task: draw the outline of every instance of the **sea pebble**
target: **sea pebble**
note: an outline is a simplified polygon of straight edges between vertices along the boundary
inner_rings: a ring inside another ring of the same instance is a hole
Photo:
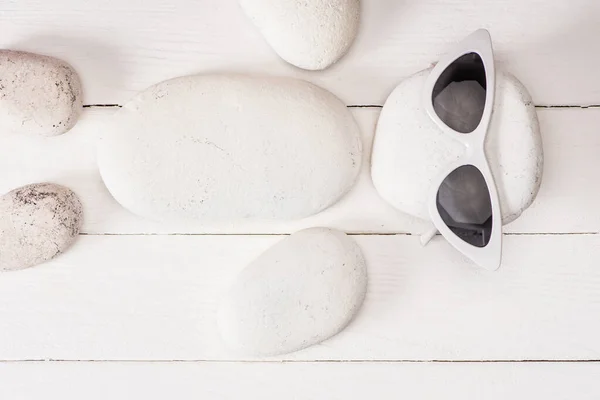
[[[350,237],[339,231],[323,228],[312,228],[294,234],[278,243],[260,256],[243,270],[224,299],[218,314],[218,323],[223,340],[234,352],[255,356],[277,355],[296,351],[326,340],[344,329],[358,311],[364,299],[367,285],[367,268],[359,247]]]
[[[360,0],[239,0],[240,4],[245,12],[257,27],[274,51],[287,62],[301,68],[309,70],[321,70],[328,67],[340,59],[348,50],[355,38],[358,30],[360,15]]]
[[[34,266],[51,259],[65,251],[72,244],[79,234],[82,221],[82,206],[76,194],[65,187],[49,183],[39,183],[18,188],[0,197],[0,271],[18,270]]]
[[[62,134],[71,129],[76,123],[82,110],[82,90],[80,80],[73,68],[64,61],[51,57],[26,52],[6,50],[0,50],[0,131],[22,134],[35,134],[45,136],[52,136]]]
[[[432,193],[431,183],[466,151],[463,145],[441,131],[429,117],[423,107],[423,87],[430,70],[425,70],[401,82],[386,101],[378,121],[372,155],[372,179],[379,194],[389,203],[400,211],[426,220],[430,220],[428,207]],[[514,220],[533,203],[540,187],[543,167],[543,149],[537,115],[530,96],[521,83],[513,75],[497,70],[495,105],[485,148],[499,194],[503,220],[505,224]]]
[[[234,75],[198,75],[179,78],[161,83],[141,93],[119,110],[107,128],[99,150],[98,161],[102,177],[108,189],[117,201],[135,214],[156,220],[238,221],[242,219],[294,219],[310,216],[332,205],[352,187],[360,168],[362,146],[357,125],[347,107],[332,94],[305,81],[283,78],[256,78]]]

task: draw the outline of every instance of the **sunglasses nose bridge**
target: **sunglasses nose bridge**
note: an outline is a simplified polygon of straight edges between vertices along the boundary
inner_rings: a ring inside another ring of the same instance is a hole
[[[466,149],[466,156],[472,158],[480,154],[484,154],[485,150],[485,140],[481,140],[483,138],[476,135],[471,137],[463,137],[462,141]]]

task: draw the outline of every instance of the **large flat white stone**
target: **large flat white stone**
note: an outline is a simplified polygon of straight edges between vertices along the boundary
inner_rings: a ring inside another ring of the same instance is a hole
[[[348,109],[332,94],[305,81],[282,78],[255,78],[233,75],[199,75],[179,78],[161,83],[141,93],[122,108],[105,128],[106,134],[101,143],[98,158],[101,175],[107,187],[116,200],[129,210],[144,217],[160,220],[236,221],[242,219],[294,219],[310,216],[332,205],[352,187],[360,168],[362,146],[357,125]]]
[[[348,50],[355,38],[358,30],[360,15],[360,0],[238,0],[245,12],[254,23],[275,52],[286,61],[300,68],[311,70],[322,70],[339,60]]]
[[[235,351],[243,354],[263,356],[289,353],[320,342],[338,333],[349,323],[359,309],[365,296],[367,284],[367,268],[360,249],[353,239],[341,232],[324,228],[312,228],[294,234],[269,249],[243,270],[224,299],[219,312],[219,325],[224,341]]]
[[[45,136],[52,136],[64,133],[71,129],[76,123],[82,110],[82,90],[80,80],[73,68],[64,61],[51,57],[26,52],[6,50],[0,50],[0,132],[5,131],[18,134],[35,134]]]
[[[389,203],[401,211],[426,220],[430,219],[428,210],[429,198],[432,194],[431,182],[465,152],[463,145],[441,131],[428,116],[423,107],[423,86],[430,69],[416,74],[400,83],[386,101],[378,121],[372,156],[372,178],[377,191]],[[543,152],[540,131],[535,108],[527,91],[515,77],[502,71],[497,71],[495,104],[486,146],[486,152],[499,194],[504,223],[508,223],[519,217],[533,202],[540,188],[543,166]]]

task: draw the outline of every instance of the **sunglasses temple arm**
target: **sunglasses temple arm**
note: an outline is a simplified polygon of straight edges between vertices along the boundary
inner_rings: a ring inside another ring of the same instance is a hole
[[[434,227],[429,231],[421,235],[420,240],[420,242],[422,246],[426,246],[438,232],[438,230]]]

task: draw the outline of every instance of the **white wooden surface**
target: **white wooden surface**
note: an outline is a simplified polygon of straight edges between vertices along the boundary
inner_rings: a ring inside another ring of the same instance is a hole
[[[600,395],[600,387],[597,383],[600,366],[577,363],[546,364],[502,363],[480,364],[474,363],[424,364],[338,363],[281,364],[175,363],[19,363],[0,366],[0,397],[4,399],[61,399],[68,398],[92,400],[173,399],[212,399],[227,400],[250,399],[326,399],[331,400],[364,399],[395,400],[405,398],[432,399],[484,399],[488,400],[533,399],[596,400]]]
[[[600,108],[587,106],[600,105],[600,3],[596,0],[363,0],[363,21],[358,39],[348,56],[332,69],[320,73],[300,71],[279,60],[240,12],[235,0],[100,0],[0,0],[0,46],[54,55],[70,61],[82,75],[88,104],[123,104],[133,93],[161,80],[192,72],[233,71],[302,77],[330,89],[350,105],[379,105],[402,78],[428,66],[450,44],[480,26],[491,29],[500,65],[516,74],[529,88],[537,105],[543,133],[545,157],[544,181],[536,203],[518,220],[507,227],[505,264],[497,274],[477,270],[439,238],[423,249],[410,234],[428,229],[428,225],[393,210],[377,197],[369,178],[368,159],[379,108],[352,108],[363,132],[366,166],[353,192],[330,210],[302,222],[224,226],[172,226],[140,220],[119,207],[103,186],[95,165],[95,147],[114,108],[87,108],[79,125],[69,134],[49,140],[0,136],[0,193],[30,182],[48,180],[69,185],[83,198],[86,214],[84,233],[71,251],[39,268],[0,276],[0,399],[63,399],[264,398],[491,398],[587,399],[600,397],[600,221],[598,172],[600,168]],[[355,321],[341,335],[303,352],[267,360],[242,359],[221,346],[213,318],[221,293],[247,262],[291,231],[318,225],[336,227],[355,234],[369,262],[370,280],[366,303]]]
[[[447,44],[454,42],[479,27],[491,29],[499,63],[509,69],[528,86],[537,104],[597,104],[600,96],[600,76],[596,73],[600,58],[597,49],[599,1],[592,0],[363,0],[360,34],[349,55],[333,68],[323,72],[306,72],[290,67],[276,56],[242,13],[235,0],[113,0],[91,1],[69,0],[2,0],[2,42],[5,46],[60,55],[82,72],[88,103],[121,103],[138,91],[164,79],[195,72],[230,70],[266,74],[290,75],[307,78],[333,91],[349,104],[381,104],[398,80],[426,67],[443,53]]]
[[[429,230],[430,224],[396,211],[377,195],[370,178],[370,157],[373,135],[380,108],[351,108],[360,126],[364,141],[364,158],[362,174],[351,193],[325,212],[301,221],[287,222],[253,223],[208,226],[191,223],[187,226],[154,223],[134,216],[118,205],[102,183],[95,161],[96,142],[102,137],[103,124],[114,112],[114,108],[87,108],[79,123],[71,132],[50,140],[42,138],[11,136],[0,137],[0,193],[24,184],[39,181],[52,181],[66,185],[76,191],[83,199],[85,210],[84,232],[88,234],[181,234],[185,233],[220,234],[257,234],[290,233],[300,229],[315,226],[330,226],[352,233],[420,233]],[[600,231],[600,211],[596,210],[600,164],[600,108],[579,108],[555,109],[539,108],[538,113],[542,130],[545,159],[543,183],[537,199],[521,218],[506,227],[508,233],[588,233]]]
[[[503,267],[495,274],[475,268],[441,239],[422,249],[418,237],[403,235],[360,235],[355,237],[363,251],[369,266],[369,288],[367,298],[358,316],[345,331],[324,343],[293,354],[277,357],[270,360],[452,360],[579,360],[600,359],[600,325],[596,321],[600,311],[600,267],[600,235],[543,235],[507,236]],[[41,268],[3,275],[0,281],[0,356],[5,360],[243,360],[222,346],[214,320],[220,296],[246,264],[281,238],[277,236],[185,236],[83,236],[73,249],[52,263]]]

